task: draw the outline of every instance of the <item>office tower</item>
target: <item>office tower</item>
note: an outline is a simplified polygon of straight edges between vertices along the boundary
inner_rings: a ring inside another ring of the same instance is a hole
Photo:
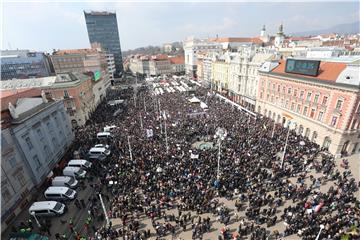
[[[116,69],[115,76],[120,76],[123,71],[123,67],[121,50],[118,29],[117,22],[116,13],[106,12],[84,12],[87,28],[90,44],[99,43],[103,49],[114,56],[115,67]]]

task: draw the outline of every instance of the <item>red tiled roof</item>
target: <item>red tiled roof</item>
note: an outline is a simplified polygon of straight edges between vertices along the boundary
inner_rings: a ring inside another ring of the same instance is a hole
[[[8,109],[8,105],[10,101],[13,105],[15,105],[18,99],[21,98],[29,98],[39,96],[41,96],[41,89],[37,88],[27,88],[29,89],[13,90],[2,90],[0,91],[1,97],[1,111]]]
[[[286,61],[282,60],[281,60],[276,68],[272,70],[272,73],[277,73],[290,76],[293,77],[302,77],[312,79],[323,80],[321,81],[335,82],[342,71],[346,68],[346,64],[345,63],[333,62],[323,62],[323,60],[320,64],[319,71],[319,75],[315,77],[305,75],[289,73],[286,73],[285,70]]]
[[[245,37],[247,38],[240,38],[229,37],[225,38],[210,38],[207,40],[214,42],[251,42],[259,44],[263,43],[263,42],[260,38],[256,37],[251,38]]]
[[[184,64],[185,62],[185,60],[184,56],[175,56],[177,57],[173,57],[169,58],[171,64]]]
[[[156,55],[154,59],[157,60],[167,60],[168,58],[168,56],[164,54],[160,54]]]

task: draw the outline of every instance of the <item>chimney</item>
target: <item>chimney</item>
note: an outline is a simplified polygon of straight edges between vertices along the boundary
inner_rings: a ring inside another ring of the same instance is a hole
[[[11,104],[13,103],[9,102],[8,107],[9,110],[12,118],[15,119],[19,118],[18,117],[18,113],[17,115],[15,107]]]
[[[41,90],[41,95],[43,102],[43,103],[47,103],[48,101],[46,97],[46,95],[44,91],[45,90]]]

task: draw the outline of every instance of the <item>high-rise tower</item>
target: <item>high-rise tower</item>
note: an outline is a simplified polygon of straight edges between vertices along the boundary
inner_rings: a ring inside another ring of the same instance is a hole
[[[123,66],[121,50],[117,22],[116,13],[106,12],[84,12],[87,28],[90,44],[100,43],[102,48],[106,51],[114,56],[115,67],[116,71],[115,72],[115,76],[120,76],[123,71]]]

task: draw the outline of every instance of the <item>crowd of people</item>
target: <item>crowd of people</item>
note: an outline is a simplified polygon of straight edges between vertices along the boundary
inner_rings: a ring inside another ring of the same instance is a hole
[[[89,149],[100,141],[95,136],[107,125],[118,126],[113,132],[114,138],[103,142],[110,146],[111,156],[103,161],[94,163],[101,182],[99,191],[109,197],[108,215],[111,221],[121,219],[121,226],[109,226],[94,230],[95,239],[146,239],[150,237],[160,239],[168,237],[179,238],[184,231],[192,231],[192,239],[202,239],[204,234],[215,231],[218,239],[278,239],[295,234],[304,239],[315,239],[322,225],[321,239],[355,239],[359,236],[359,203],[356,197],[359,185],[349,173],[343,174],[336,169],[333,156],[317,145],[291,131],[283,165],[280,160],[288,129],[276,124],[275,135],[271,137],[273,123],[271,119],[258,115],[254,117],[226,104],[213,94],[202,88],[198,88],[195,95],[208,106],[206,114],[192,115],[202,109],[187,100],[193,96],[186,93],[165,93],[161,95],[153,95],[151,89],[138,90],[134,98],[134,89],[122,90],[111,90],[104,101],[99,106],[85,126],[77,129],[73,150],[78,150],[84,157]],[[220,174],[217,170],[218,154],[218,139],[214,137],[219,127],[226,129],[227,134],[221,145]],[[126,99],[122,113],[114,118],[113,114],[120,106],[108,106],[107,101],[119,98]],[[214,148],[201,150],[194,148],[194,143],[200,141],[208,141],[213,143]],[[231,209],[223,203],[223,199],[235,202],[235,208]],[[215,220],[224,226],[220,229],[211,228]],[[283,231],[278,231],[276,227],[280,223],[286,226]],[[238,227],[235,232],[228,227],[235,222]],[[331,185],[330,189],[320,190],[323,185]],[[151,220],[151,225],[142,224],[146,219]],[[197,158],[191,158],[190,154],[197,154]],[[152,129],[152,134],[147,134],[148,129]],[[211,217],[202,217],[204,213]]]

